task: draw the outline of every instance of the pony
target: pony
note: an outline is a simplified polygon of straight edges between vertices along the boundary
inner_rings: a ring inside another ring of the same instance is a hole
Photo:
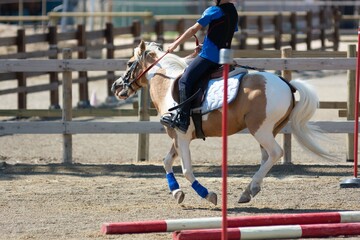
[[[245,74],[241,81],[234,99],[228,105],[228,135],[234,134],[246,128],[259,143],[261,152],[261,164],[237,202],[244,203],[248,202],[260,192],[263,179],[273,166],[283,155],[283,150],[274,138],[284,126],[290,121],[293,135],[304,148],[323,158],[332,158],[327,150],[323,149],[317,141],[318,137],[323,137],[321,131],[309,123],[310,118],[314,115],[319,103],[318,95],[312,86],[301,80],[293,80],[289,83],[275,74],[267,72],[253,72]],[[170,109],[178,104],[176,95],[177,83],[176,79],[182,74],[187,65],[187,59],[161,50],[156,43],[146,43],[142,41],[134,50],[134,54],[128,62],[124,75],[117,79],[112,86],[112,91],[118,99],[124,100],[135,94],[141,87],[149,86],[151,100],[160,115],[168,113]],[[190,182],[193,189],[203,198],[216,205],[217,201],[217,194],[209,190],[197,180],[193,172],[190,150],[190,142],[196,138],[194,122],[192,120],[187,133],[182,133],[169,127],[164,126],[168,135],[172,140],[171,148],[163,160],[164,167],[170,191],[178,204],[183,202],[185,194],[178,184],[173,172],[173,164],[176,158],[180,156],[183,175]],[[222,106],[201,116],[203,134],[207,137],[222,136]],[[294,93],[295,89],[300,94],[299,102],[295,102]]]

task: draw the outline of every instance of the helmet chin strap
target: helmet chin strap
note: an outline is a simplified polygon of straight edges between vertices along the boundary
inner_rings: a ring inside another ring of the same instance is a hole
[[[220,6],[219,5],[221,1],[222,0],[217,0],[216,6]]]

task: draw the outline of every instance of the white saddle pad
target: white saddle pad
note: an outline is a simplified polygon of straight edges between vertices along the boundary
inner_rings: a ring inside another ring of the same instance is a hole
[[[205,114],[214,110],[221,108],[223,104],[224,82],[223,78],[216,78],[218,79],[213,79],[209,81],[207,89],[206,95],[201,107],[201,114]],[[242,76],[248,71],[245,69],[240,69],[236,69],[229,75],[228,82],[228,93],[227,102],[230,103],[234,100],[237,94],[240,83]]]

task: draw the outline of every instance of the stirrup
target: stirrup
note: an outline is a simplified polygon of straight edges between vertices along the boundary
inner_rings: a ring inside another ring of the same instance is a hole
[[[181,111],[177,111],[177,113],[176,114],[170,113],[165,113],[162,117],[161,115],[160,122],[161,124],[167,127],[169,127],[177,130],[184,134],[186,134],[187,130],[188,130],[188,126],[183,125],[180,121],[180,116],[179,116]]]
[[[167,127],[174,128],[176,127],[176,121],[179,116],[180,111],[177,111],[176,114],[168,112],[161,116],[160,121],[161,124]]]

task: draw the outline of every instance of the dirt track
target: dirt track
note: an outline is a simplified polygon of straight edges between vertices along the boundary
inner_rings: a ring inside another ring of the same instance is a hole
[[[221,206],[212,206],[208,203],[199,199],[186,182],[180,176],[179,181],[187,195],[183,204],[177,206],[168,192],[162,167],[157,165],[128,164],[116,165],[76,165],[69,167],[53,164],[30,164],[8,165],[1,166],[0,176],[1,192],[0,208],[1,212],[0,223],[2,227],[0,239],[171,239],[171,233],[137,235],[105,236],[100,233],[100,226],[103,222],[114,221],[127,221],[182,218],[206,216],[221,216]],[[348,210],[359,210],[360,189],[339,189],[339,179],[347,178],[351,170],[351,166],[344,164],[335,166],[309,165],[275,166],[265,181],[262,192],[250,203],[242,205],[237,203],[240,191],[245,187],[253,172],[258,168],[254,165],[229,165],[229,198],[228,207],[229,215],[237,215],[310,212]],[[200,181],[211,189],[219,193],[221,199],[221,171],[220,166],[212,165],[196,165],[195,170]],[[181,168],[176,167],[174,172],[179,173]]]
[[[12,135],[0,137],[0,226],[0,239],[156,239],[163,240],[172,238],[170,233],[105,236],[100,233],[100,227],[103,222],[185,218],[205,216],[221,216],[221,138],[194,141],[191,146],[195,174],[203,185],[218,193],[219,205],[213,206],[198,197],[181,175],[181,169],[177,160],[175,170],[179,182],[186,194],[184,203],[180,205],[175,204],[168,190],[164,171],[161,165],[163,156],[171,145],[165,135],[150,135],[150,163],[135,164],[137,135],[108,135],[73,135],[73,156],[76,164],[68,167],[61,165],[62,153],[62,137],[57,135]],[[243,215],[352,210],[360,210],[360,189],[340,189],[339,184],[341,180],[352,176],[352,163],[345,163],[346,153],[346,135],[342,134],[329,135],[334,140],[323,144],[340,160],[326,161],[304,152],[294,140],[292,155],[294,165],[286,166],[276,165],[265,180],[261,191],[252,202],[243,205],[236,203],[241,192],[257,169],[260,157],[259,148],[254,139],[248,135],[237,134],[229,138],[229,194],[228,207],[229,215]],[[330,94],[334,100],[343,100],[344,95],[338,94],[334,82],[341,80],[341,74],[326,78],[327,85],[313,81],[323,91],[319,91],[320,97],[325,98]],[[319,110],[316,115],[316,119],[337,119],[337,110]],[[124,121],[128,120],[114,118],[109,121]],[[281,135],[277,138],[281,143]]]
[[[183,204],[179,205],[175,204],[168,190],[164,171],[161,165],[162,159],[171,145],[165,135],[150,135],[150,162],[135,164],[137,135],[77,135],[73,136],[73,154],[75,165],[66,167],[60,164],[62,157],[62,135],[18,135],[0,136],[0,239],[156,239],[163,240],[172,238],[170,233],[142,235],[105,236],[100,233],[100,224],[110,221],[129,221],[159,219],[169,219],[221,215],[221,168],[221,139],[195,140],[191,146],[195,174],[203,185],[218,193],[219,205],[213,206],[198,197],[181,175],[181,170],[177,160],[175,170],[179,182],[187,195]],[[352,176],[352,163],[346,163],[346,134],[331,134],[332,142],[322,144],[339,159],[331,161],[322,160],[303,151],[294,140],[292,150],[293,165],[288,166],[276,165],[265,180],[261,191],[251,203],[241,205],[237,203],[240,193],[257,169],[260,157],[259,147],[251,136],[238,134],[229,138],[229,215],[243,215],[351,210],[360,210],[360,189],[340,189],[339,184],[341,180]],[[320,73],[320,80],[309,80],[316,88],[322,101],[346,101],[346,73]],[[42,99],[48,99],[48,94],[40,93],[31,96],[28,108],[47,108],[49,104]],[[316,113],[315,120],[338,120],[337,110],[320,110]],[[16,95],[6,95],[1,97],[0,109],[16,108]],[[106,90],[103,83],[90,85],[90,91],[96,90],[99,100],[105,99]],[[128,121],[128,118],[113,118],[100,120],[119,121]],[[74,88],[74,105],[76,101],[78,91]],[[276,138],[281,142],[281,137]]]

